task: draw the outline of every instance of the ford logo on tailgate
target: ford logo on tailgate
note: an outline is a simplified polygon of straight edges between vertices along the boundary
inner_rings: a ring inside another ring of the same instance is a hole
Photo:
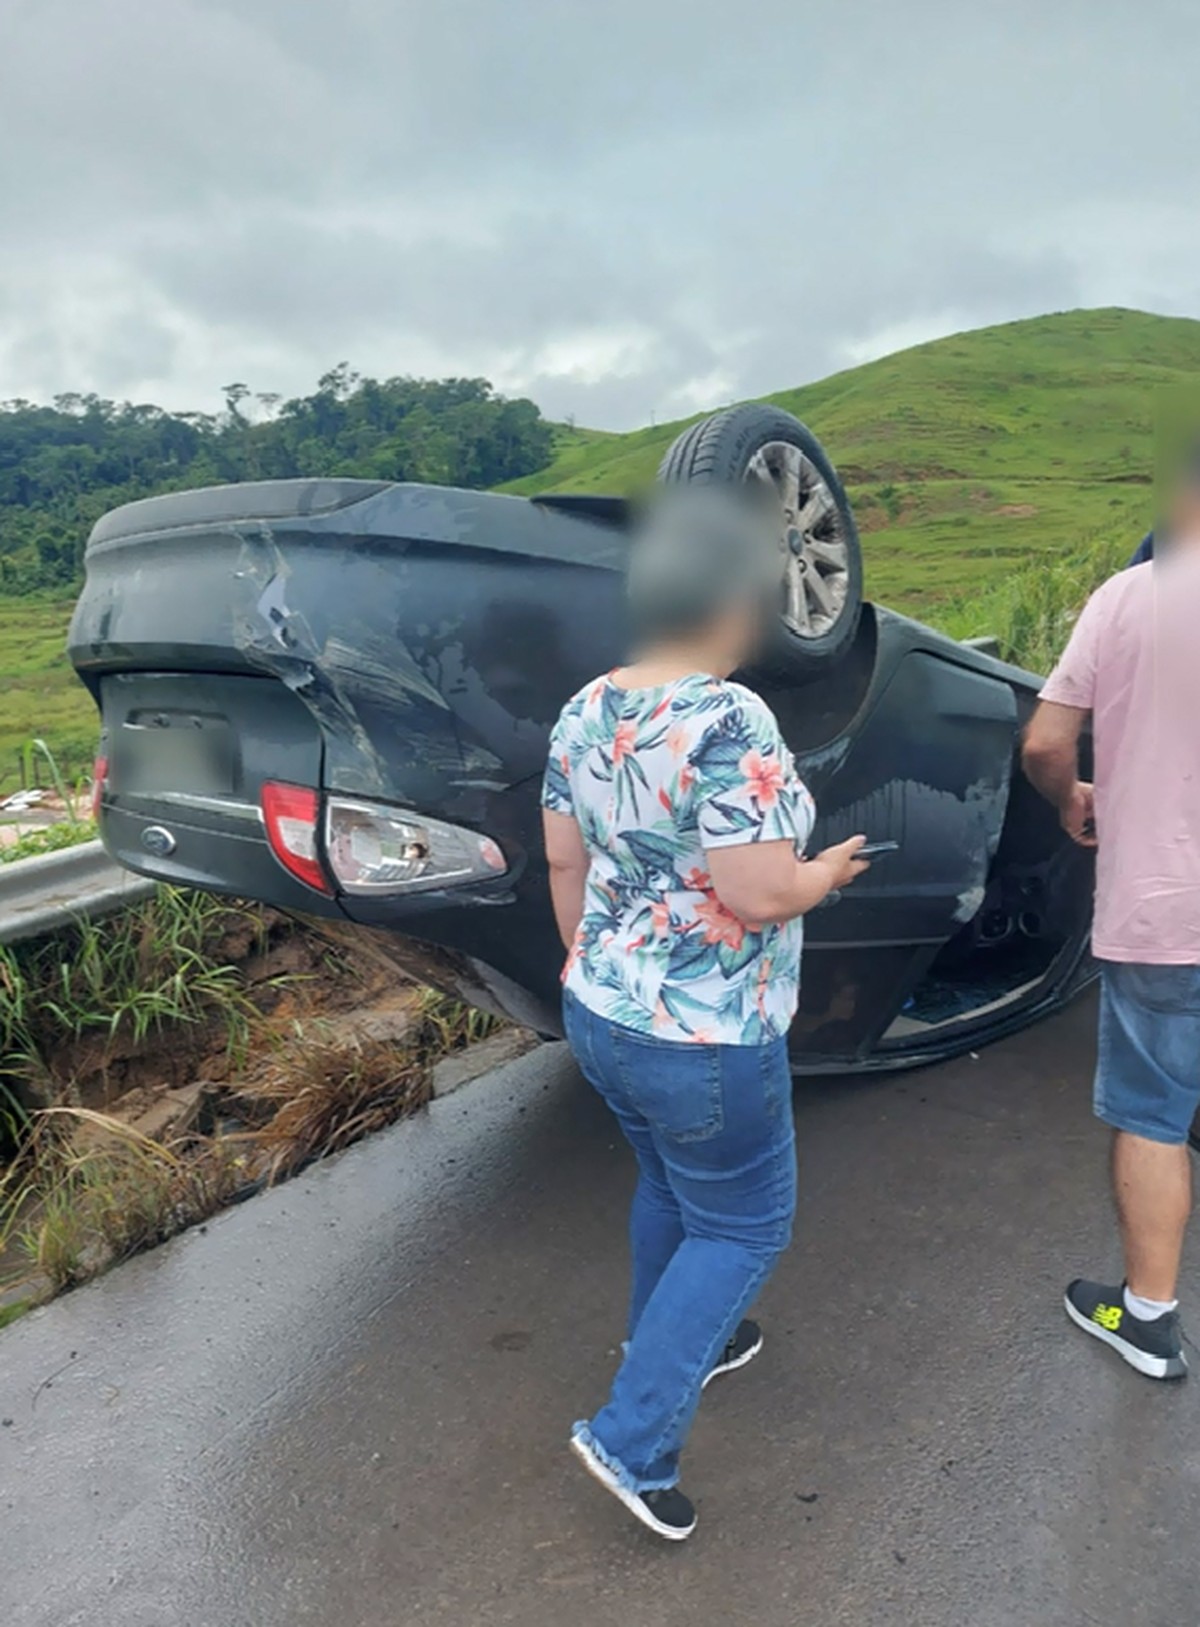
[[[176,849],[176,840],[172,833],[164,827],[156,825],[145,828],[141,833],[140,839],[143,846],[148,852],[157,857],[166,857]]]

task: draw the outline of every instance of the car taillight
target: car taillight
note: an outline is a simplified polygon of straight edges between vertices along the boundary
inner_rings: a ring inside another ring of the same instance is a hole
[[[317,853],[317,835],[320,803],[318,793],[311,788],[268,782],[262,786],[261,803],[269,844],[278,861],[293,875],[307,885],[328,895],[332,890]]]
[[[97,756],[94,761],[91,800],[91,815],[93,820],[98,820],[100,815],[103,796],[107,786],[109,765],[107,756]]]
[[[332,796],[326,806],[326,850],[330,866],[341,888],[348,894],[403,893],[458,885],[505,875],[509,865],[497,843],[488,836],[392,807]]]

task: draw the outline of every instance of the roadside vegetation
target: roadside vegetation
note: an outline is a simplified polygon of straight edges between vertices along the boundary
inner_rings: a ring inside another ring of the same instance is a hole
[[[495,1021],[431,991],[403,984],[323,933],[257,907],[242,907],[182,889],[162,888],[154,899],[109,921],[82,923],[56,940],[0,949],[0,1164],[0,1327],[21,1306],[71,1286],[417,1109],[428,1099],[434,1062],[490,1032]],[[384,1033],[363,1028],[356,1015],[372,1005],[387,1017]]]
[[[1086,538],[1055,559],[1024,565],[984,592],[947,606],[939,619],[947,632],[960,639],[987,636],[996,637],[1005,658],[1038,675],[1049,673],[1065,645],[1077,615],[1091,592],[1128,561],[1138,537],[1115,539],[1105,534]]]
[[[0,864],[62,850],[92,840],[96,833],[95,820],[83,809],[90,806],[90,776],[80,775],[73,786],[69,786],[59,761],[43,739],[36,737],[24,741],[17,754],[22,792],[0,800]],[[52,797],[38,788],[48,782]]]
[[[91,840],[96,836],[96,826],[91,818],[73,820],[59,820],[44,826],[25,830],[6,845],[0,848],[0,864],[10,863],[76,846]]]

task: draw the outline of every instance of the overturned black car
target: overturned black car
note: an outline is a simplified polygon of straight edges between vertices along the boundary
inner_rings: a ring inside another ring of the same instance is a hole
[[[630,516],[624,501],[572,496],[523,497],[334,478],[255,483],[167,495],[131,504],[100,519],[87,546],[86,583],[72,622],[69,654],[102,713],[97,774],[102,837],[113,856],[143,874],[382,930],[400,966],[544,1033],[557,1033],[560,948],[552,919],[540,838],[539,791],[549,731],[566,696],[624,657],[622,578]],[[1093,865],[1022,776],[1017,743],[1038,687],[1033,676],[862,600],[862,552],[838,476],[814,436],[785,412],[750,404],[696,424],[676,441],[659,474],[666,481],[758,480],[777,498],[787,577],[774,651],[752,681],[773,707],[820,809],[818,846],[860,831],[900,845],[836,905],[810,917],[801,1007],[791,1038],[797,1071],[865,1070],[919,1064],[979,1045],[1054,1010],[1087,979]]]

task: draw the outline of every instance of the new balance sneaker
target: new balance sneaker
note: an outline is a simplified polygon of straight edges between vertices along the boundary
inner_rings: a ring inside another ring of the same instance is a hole
[[[717,1376],[743,1367],[755,1357],[763,1347],[763,1335],[760,1326],[754,1321],[747,1319],[740,1323],[733,1336],[726,1345],[717,1363],[704,1381],[703,1388]]]
[[[1136,1317],[1125,1306],[1124,1285],[1114,1287],[1078,1279],[1067,1287],[1064,1302],[1068,1316],[1083,1330],[1114,1348],[1124,1360],[1140,1372],[1155,1379],[1179,1379],[1187,1376],[1188,1368],[1183,1349],[1180,1319],[1177,1312],[1169,1312],[1149,1322]]]
[[[677,1487],[637,1493],[624,1486],[617,1477],[603,1462],[584,1438],[576,1434],[570,1441],[571,1449],[591,1476],[613,1495],[645,1526],[659,1536],[669,1541],[683,1541],[696,1529],[697,1519],[693,1504]]]

